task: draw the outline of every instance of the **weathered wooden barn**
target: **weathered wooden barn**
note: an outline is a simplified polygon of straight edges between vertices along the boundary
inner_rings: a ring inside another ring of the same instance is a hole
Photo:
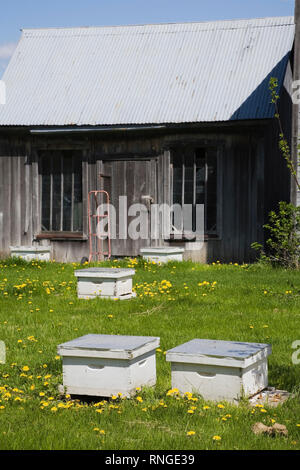
[[[278,149],[278,127],[270,97],[269,77],[278,78],[280,95],[280,110],[287,138],[291,139],[292,123],[291,87],[293,77],[294,17],[249,20],[129,26],[23,30],[20,41],[3,77],[6,87],[6,104],[0,106],[0,253],[8,255],[11,246],[50,245],[53,259],[64,261],[78,261],[89,253],[87,191],[103,188],[107,189],[116,208],[120,196],[127,196],[127,203],[150,201],[161,204],[205,204],[205,243],[198,246],[186,240],[184,230],[174,240],[171,223],[169,235],[165,233],[157,240],[112,239],[112,256],[137,256],[142,245],[185,247],[185,257],[200,261],[249,262],[255,258],[250,243],[264,241],[263,227],[269,211],[281,200],[290,200],[291,188],[290,175]],[[99,180],[100,173],[106,176]]]

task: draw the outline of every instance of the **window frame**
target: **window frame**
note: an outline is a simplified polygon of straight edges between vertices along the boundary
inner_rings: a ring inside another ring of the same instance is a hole
[[[86,238],[85,233],[85,223],[84,212],[85,208],[84,191],[84,156],[82,150],[74,149],[74,150],[62,148],[63,149],[43,149],[38,152],[38,163],[39,195],[39,232],[36,236],[36,239],[41,239],[64,240],[68,239],[75,240],[81,240]],[[63,229],[64,214],[63,195],[64,186],[63,165],[63,157],[64,153],[69,153],[72,157],[71,200],[71,230],[65,231]],[[60,199],[60,230],[51,230],[52,226],[52,222],[51,220],[53,216],[52,208],[53,182],[53,157],[58,155],[60,156],[60,190],[61,194]],[[43,158],[47,158],[51,159],[50,176],[51,181],[50,186],[50,230],[43,230],[42,226],[43,194]],[[81,199],[82,208],[81,225],[80,230],[74,230],[74,186],[76,165],[74,163],[76,158],[80,159],[81,163],[81,190],[82,194]]]
[[[192,146],[187,146],[179,148],[175,148],[171,149],[170,176],[170,195],[171,205],[174,205],[173,181],[173,172],[174,168],[173,163],[174,153],[181,153],[182,163],[182,200],[184,205],[185,183],[185,163],[186,157],[193,155],[194,162],[193,165],[193,204],[195,204],[196,192],[196,151],[202,149],[206,150],[209,149],[216,149],[217,180],[216,183],[217,187],[216,202],[216,231],[208,231],[205,229],[204,239],[221,240],[222,238],[222,185],[222,160],[223,149],[220,144],[213,143],[204,145],[200,143],[199,145],[195,144]],[[198,241],[195,232],[182,231],[170,228],[170,241],[174,239],[174,241]],[[193,240],[190,239],[190,235],[194,233],[195,236]],[[207,183],[207,162],[206,164],[206,181]],[[206,196],[206,184],[205,185],[205,198]],[[206,224],[206,214],[205,216],[205,226]]]

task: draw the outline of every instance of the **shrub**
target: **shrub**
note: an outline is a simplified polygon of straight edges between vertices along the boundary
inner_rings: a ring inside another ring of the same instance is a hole
[[[279,203],[279,208],[278,212],[272,211],[269,215],[269,223],[264,226],[268,234],[265,244],[265,248],[260,244],[254,242],[251,246],[260,252],[260,258],[261,260],[271,264],[295,269],[299,267],[300,255],[300,207],[297,207],[290,203],[282,202]]]

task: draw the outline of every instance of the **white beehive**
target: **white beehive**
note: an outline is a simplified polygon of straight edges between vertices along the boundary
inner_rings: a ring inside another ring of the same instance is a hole
[[[125,396],[130,396],[136,393],[136,387],[153,386],[156,382],[156,349],[159,345],[159,338],[154,337],[89,334],[65,343],[58,346],[58,354],[62,356],[63,362],[63,384],[68,394],[108,397],[121,393]]]
[[[141,248],[140,251],[141,256],[148,261],[153,261],[156,263],[166,263],[172,261],[177,261],[181,262],[183,259],[184,248],[174,247],[158,247],[154,248],[153,247],[149,248]]]
[[[225,400],[235,402],[244,396],[249,397],[268,387],[268,369],[267,358],[271,351],[271,346],[266,344],[249,343],[195,339],[166,352],[166,360],[171,362],[172,388],[177,388],[182,395],[187,392],[200,394],[206,400],[218,401]]]
[[[28,247],[24,246],[11,246],[10,249],[11,257],[19,257],[27,261],[37,260],[42,261],[50,261],[50,247],[36,246],[32,246]]]
[[[132,279],[135,273],[135,269],[104,268],[88,268],[86,269],[78,270],[74,273],[77,278],[77,290],[78,298],[92,298],[99,297],[115,299],[130,299],[136,295],[132,290]]]

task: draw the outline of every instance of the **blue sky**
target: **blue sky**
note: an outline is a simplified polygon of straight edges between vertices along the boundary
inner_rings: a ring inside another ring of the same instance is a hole
[[[56,27],[89,26],[155,23],[201,21],[243,18],[254,18],[270,16],[284,16],[293,15],[294,9],[294,0],[147,0],[42,0],[12,0],[8,1],[0,0],[0,77],[6,66],[20,36],[20,29],[25,28]]]

